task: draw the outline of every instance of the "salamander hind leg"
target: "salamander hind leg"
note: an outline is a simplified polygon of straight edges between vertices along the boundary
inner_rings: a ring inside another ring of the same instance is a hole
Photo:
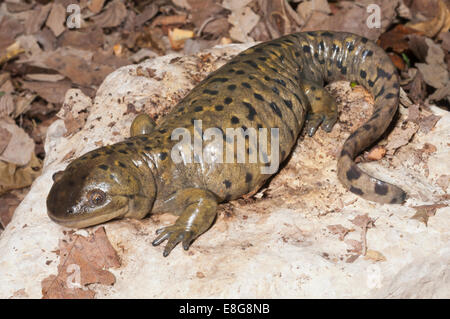
[[[177,192],[169,204],[169,206],[179,210],[180,216],[177,220],[174,225],[162,228],[156,231],[158,236],[152,243],[155,246],[160,244],[166,240],[168,240],[163,253],[164,257],[168,256],[171,251],[178,243],[182,242],[183,247],[186,251],[193,241],[199,236],[211,227],[216,217],[218,204],[216,196],[207,190],[194,188],[188,188]]]
[[[148,115],[144,113],[140,114],[134,119],[130,128],[130,136],[135,136],[145,134],[149,134],[154,129],[156,125],[153,119]]]
[[[327,132],[331,131],[338,118],[337,105],[335,99],[319,84],[307,81],[302,81],[301,86],[309,101],[311,108],[308,113],[306,120],[306,131],[309,136],[313,136],[320,125]]]

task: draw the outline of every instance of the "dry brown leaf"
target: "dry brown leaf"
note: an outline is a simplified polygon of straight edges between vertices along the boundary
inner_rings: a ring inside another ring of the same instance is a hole
[[[49,14],[52,7],[52,3],[49,3],[41,7],[40,4],[36,9],[36,7],[32,10],[28,11],[28,19],[26,19],[25,24],[25,33],[28,34],[33,34],[39,31],[46,20]]]
[[[41,170],[42,164],[33,151],[30,159],[27,165],[21,166],[0,160],[0,195],[15,189],[20,189],[29,186],[33,182],[35,178],[41,175]],[[21,149],[22,153],[25,150]]]
[[[17,20],[12,17],[7,16],[3,16],[0,22],[0,55],[3,55],[5,49],[10,45],[15,42],[15,38],[20,34],[24,32],[24,28],[22,24]]]
[[[7,146],[0,155],[0,160],[10,164],[21,166],[27,165],[30,161],[31,158],[34,153],[34,142],[23,129],[16,125],[14,121],[8,118],[3,118],[5,119],[0,119],[0,127],[7,130],[11,133],[11,138]]]
[[[0,156],[6,148],[9,143],[10,139],[11,139],[12,135],[10,131],[2,127],[0,127]]]
[[[250,33],[259,21],[260,17],[256,14],[248,7],[244,7],[235,10],[229,15],[228,19],[229,23],[233,25],[230,30],[230,37],[235,40],[241,42],[248,42],[255,41],[248,34]]]
[[[21,82],[24,88],[28,89],[34,92],[40,96],[40,97],[49,102],[59,104],[64,101],[64,96],[66,91],[71,88],[71,82],[67,80],[63,80],[57,82],[35,81],[25,81]]]
[[[42,281],[42,294],[44,299],[61,298],[92,298],[96,295],[87,285],[92,284],[113,285],[115,281],[114,275],[105,268],[117,268],[121,265],[119,257],[107,238],[104,227],[100,227],[92,234],[88,238],[78,235],[71,234],[69,240],[60,240],[59,249],[60,262],[58,266],[58,274],[49,276]]]
[[[414,23],[407,23],[406,26],[422,32],[429,37],[433,37],[440,32],[445,32],[449,30],[450,24],[450,11],[444,1],[440,0],[438,1],[439,7],[437,14],[433,19],[422,22]]]
[[[11,94],[5,94],[1,96],[0,97],[0,118],[7,117],[13,113],[15,109],[15,106],[13,98]]]
[[[97,26],[102,28],[115,27],[119,25],[123,22],[127,15],[127,10],[125,4],[119,0],[114,0],[107,4],[104,11],[100,14],[92,18]]]
[[[25,77],[28,80],[37,81],[56,82],[57,82],[64,79],[65,78],[63,75],[57,74],[36,74],[38,73],[33,74],[29,73],[31,74],[26,74]]]
[[[419,125],[411,121],[404,123],[401,127],[397,127],[393,129],[393,130],[389,135],[387,139],[387,143],[385,146],[388,155],[393,155],[397,149],[403,146],[408,144],[411,139],[418,130],[419,129]]]
[[[135,21],[135,26],[140,26],[147,22],[147,21],[151,19],[158,13],[159,9],[157,5],[153,3],[150,3],[152,4],[146,6],[143,12],[136,16]]]
[[[88,29],[84,29],[83,31],[71,30],[66,31],[60,38],[61,46],[69,46],[74,47],[85,50],[92,50],[92,51],[96,50],[103,45],[104,41],[104,35],[102,29],[97,27],[95,27]]]
[[[51,10],[46,22],[46,26],[48,26],[56,37],[57,37],[63,33],[66,29],[64,23],[65,25],[66,15],[66,10],[64,6],[62,4],[58,3],[54,3]]]
[[[96,14],[100,12],[103,8],[103,7],[105,0],[90,0],[92,1],[88,2],[88,6],[89,10]]]
[[[4,230],[11,220],[14,213],[16,207],[20,204],[21,200],[15,195],[11,193],[7,193],[2,196],[0,196],[0,225]]]

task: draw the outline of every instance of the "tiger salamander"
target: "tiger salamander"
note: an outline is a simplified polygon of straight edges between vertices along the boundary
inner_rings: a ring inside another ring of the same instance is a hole
[[[259,132],[265,129],[277,128],[276,135],[267,134],[266,150],[271,149],[272,139],[278,138],[279,146],[275,151],[281,162],[289,155],[304,125],[308,136],[313,135],[320,125],[328,133],[338,119],[336,102],[324,88],[324,84],[338,80],[356,81],[372,93],[375,101],[374,111],[369,120],[350,135],[343,145],[337,164],[338,178],[348,190],[370,201],[395,204],[404,202],[407,194],[398,187],[370,176],[355,165],[354,158],[378,139],[387,128],[397,110],[399,98],[399,78],[395,68],[387,54],[371,40],[350,33],[323,31],[292,34],[251,47],[236,56],[226,64],[211,74],[182,99],[157,126],[148,115],[138,115],[131,127],[131,137],[121,142],[90,151],[69,164],[66,169],[53,175],[54,182],[47,199],[48,216],[55,222],[68,227],[81,228],[124,217],[141,219],[149,213],[172,212],[179,216],[174,225],[159,229],[153,246],[168,240],[162,255],[167,256],[179,242],[187,250],[194,239],[210,228],[215,219],[218,203],[235,199],[258,190],[271,175],[260,168],[269,166],[268,153],[260,152],[256,162],[244,161],[212,161],[221,151],[213,138],[203,141],[204,156],[191,161],[181,156],[181,161],[174,161],[172,152],[180,141],[171,137],[175,129],[184,128],[194,137],[208,128],[216,128],[224,134],[228,128],[238,128],[245,145],[246,158],[257,152],[256,145],[246,132],[251,128]],[[223,154],[235,145],[235,137],[223,134]],[[195,147],[187,143],[189,152]]]

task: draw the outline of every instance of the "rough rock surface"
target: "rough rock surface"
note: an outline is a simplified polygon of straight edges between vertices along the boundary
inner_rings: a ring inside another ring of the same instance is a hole
[[[108,270],[115,275],[115,284],[92,284],[86,287],[95,297],[230,298],[339,298],[378,297],[407,298],[450,297],[450,211],[448,207],[450,114],[436,107],[430,108],[440,119],[431,130],[422,130],[406,121],[408,110],[402,107],[396,125],[387,138],[393,136],[396,141],[413,125],[411,142],[408,136],[402,146],[390,152],[381,160],[361,164],[365,170],[385,180],[402,186],[410,196],[404,205],[383,205],[368,202],[346,191],[339,183],[336,176],[336,157],[344,140],[371,112],[370,96],[358,87],[352,89],[348,83],[339,83],[331,88],[340,102],[340,121],[330,135],[320,131],[312,138],[302,136],[289,161],[267,186],[252,198],[221,205],[219,217],[213,227],[196,241],[187,252],[177,246],[167,259],[162,256],[162,247],[153,247],[151,243],[156,229],[173,221],[174,217],[168,214],[138,220],[121,220],[105,224],[106,233],[121,261],[121,267]],[[74,158],[99,146],[119,141],[128,136],[128,129],[136,113],[143,110],[156,117],[165,113],[200,80],[248,45],[233,45],[211,50],[192,57],[172,55],[121,68],[109,75],[100,88],[93,103],[78,90],[69,90],[61,116],[49,129],[46,144],[46,157],[43,173],[34,183],[30,192],[15,212],[14,218],[0,237],[0,298],[42,298],[42,282],[64,268],[59,242],[71,234],[68,230],[54,223],[47,217],[45,201],[52,182],[51,177],[54,172],[63,168]],[[82,235],[93,233],[97,227],[76,232]],[[76,124],[85,119],[87,113],[87,121],[79,132]]]

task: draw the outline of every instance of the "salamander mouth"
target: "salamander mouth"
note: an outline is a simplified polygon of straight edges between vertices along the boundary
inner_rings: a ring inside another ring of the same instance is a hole
[[[56,223],[65,227],[72,228],[83,228],[96,225],[115,219],[120,218],[127,214],[129,210],[129,206],[127,202],[127,204],[122,206],[122,207],[111,210],[107,210],[102,213],[92,213],[88,215],[84,214],[77,215],[71,216],[65,216],[61,217],[57,216],[48,209],[48,215],[50,219]]]

